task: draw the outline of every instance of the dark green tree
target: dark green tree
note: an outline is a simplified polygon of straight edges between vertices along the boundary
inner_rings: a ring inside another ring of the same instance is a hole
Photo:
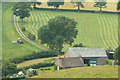
[[[34,3],[31,5],[35,6],[33,7],[36,8],[36,5],[41,5],[43,3],[36,1],[38,0],[33,0],[35,1],[31,3]]]
[[[8,75],[11,75],[17,72],[17,68],[16,64],[12,63],[7,59],[4,59],[2,63],[3,63],[2,66],[2,76],[5,77]]]
[[[50,0],[47,2],[48,6],[52,6],[56,7],[56,11],[60,5],[64,5],[64,0],[60,0],[59,2],[55,1],[57,2],[54,1],[53,3],[53,0]]]
[[[52,49],[59,51],[60,53],[63,47],[63,44],[68,44],[72,45],[73,41],[74,43],[74,37],[75,39],[78,32],[78,30],[76,28],[77,22],[72,19],[67,18],[67,17],[62,16],[58,16],[49,20],[48,25],[42,26],[38,31],[38,39],[40,39],[42,44],[47,44],[51,50]]]
[[[78,7],[78,11],[80,11],[80,7],[83,8],[84,8],[84,4],[82,4],[86,1],[82,0],[72,0],[70,1],[76,5],[74,7],[78,6],[76,7]]]
[[[26,17],[29,17],[30,15],[30,11],[32,10],[31,5],[30,3],[26,2],[19,2],[15,4],[12,10],[14,15],[21,17],[19,18],[22,19],[22,23],[23,23],[23,19]]]
[[[102,10],[102,8],[106,8],[107,7],[106,4],[107,4],[105,0],[97,0],[95,3],[94,7],[96,7],[100,8],[100,13]]]
[[[117,48],[116,48],[114,56],[115,60],[115,63],[119,65],[120,65],[120,46]]]
[[[120,0],[117,4],[117,10],[120,10]]]

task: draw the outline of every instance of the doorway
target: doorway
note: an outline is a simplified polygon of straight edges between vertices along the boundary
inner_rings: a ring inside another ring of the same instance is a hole
[[[84,64],[87,64],[87,66],[90,66],[90,59],[84,59]]]

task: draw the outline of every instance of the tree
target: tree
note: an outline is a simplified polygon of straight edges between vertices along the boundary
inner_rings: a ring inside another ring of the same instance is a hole
[[[120,0],[117,4],[117,10],[120,10]]]
[[[106,8],[107,7],[106,4],[107,4],[105,0],[97,0],[95,3],[94,7],[96,7],[100,8],[100,13],[102,10],[102,8]]]
[[[60,5],[64,5],[64,0],[59,0],[59,2],[55,1],[57,2],[54,1],[53,3],[53,0],[50,0],[47,2],[48,6],[52,6],[56,7],[56,11]]]
[[[72,0],[70,1],[76,5],[74,7],[78,6],[76,7],[78,7],[78,11],[80,11],[80,7],[83,8],[84,8],[84,4],[83,6],[84,0]]]
[[[17,66],[13,63],[11,63],[8,59],[4,59],[2,63],[3,63],[2,66],[2,73],[3,77],[6,77],[7,75],[11,75],[17,72]]]
[[[74,43],[74,37],[75,39],[78,32],[78,30],[76,28],[77,22],[72,19],[70,19],[64,16],[58,16],[54,18],[53,18],[48,21],[48,25],[45,25],[41,27],[38,31],[38,39],[42,40],[41,41],[41,44],[47,44],[51,50],[52,49],[59,51],[60,53],[63,47],[63,44],[68,44],[72,45],[73,41]]]
[[[36,5],[41,5],[43,3],[36,1],[38,0],[33,0],[35,1],[31,3],[34,3],[31,5],[35,6],[33,7],[36,8]]]
[[[116,64],[120,65],[120,46],[117,48],[116,48],[114,56]]]
[[[32,10],[31,5],[30,3],[26,2],[19,2],[15,4],[12,10],[14,15],[19,16],[20,16],[20,19],[22,19],[22,23],[23,23],[23,19],[26,17],[29,17],[30,15],[30,11]]]

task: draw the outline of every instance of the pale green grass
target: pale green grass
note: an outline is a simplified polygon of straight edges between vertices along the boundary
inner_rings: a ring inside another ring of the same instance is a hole
[[[17,64],[17,68],[21,68],[24,67],[35,64],[45,62],[43,61],[48,61],[53,59],[57,59],[57,57],[51,57],[47,58],[44,58],[31,60],[22,62],[22,63]],[[55,60],[54,61],[55,63]],[[52,61],[51,60],[51,62],[52,62]]]
[[[14,25],[14,17],[12,12],[12,8],[11,7],[15,4],[13,3],[9,3],[5,2],[7,3],[1,3],[3,4],[2,7],[2,11],[3,9],[2,14],[2,25],[3,23],[2,28],[2,58],[12,58],[27,55],[25,54],[30,54],[34,51],[38,51],[42,50],[38,48],[27,42],[23,39],[22,39],[18,33],[17,32]],[[24,43],[25,44],[13,44],[12,41],[17,41],[17,38],[21,38]]]
[[[103,65],[105,66],[90,67],[80,67],[76,68],[66,69],[58,71],[54,71],[53,68],[55,67],[49,67],[52,69],[49,71],[41,71],[39,68],[38,70],[37,68],[38,74],[39,75],[31,77],[34,78],[118,78],[118,66],[112,65],[114,66],[108,65]]]

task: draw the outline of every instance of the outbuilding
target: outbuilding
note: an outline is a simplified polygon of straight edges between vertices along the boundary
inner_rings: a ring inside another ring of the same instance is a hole
[[[60,58],[60,56],[58,59],[55,63],[55,64],[64,68],[81,67],[86,66],[92,66],[105,65],[107,61],[105,60],[107,60],[107,56],[104,48],[102,47],[70,47],[66,53],[65,52],[64,58]]]

